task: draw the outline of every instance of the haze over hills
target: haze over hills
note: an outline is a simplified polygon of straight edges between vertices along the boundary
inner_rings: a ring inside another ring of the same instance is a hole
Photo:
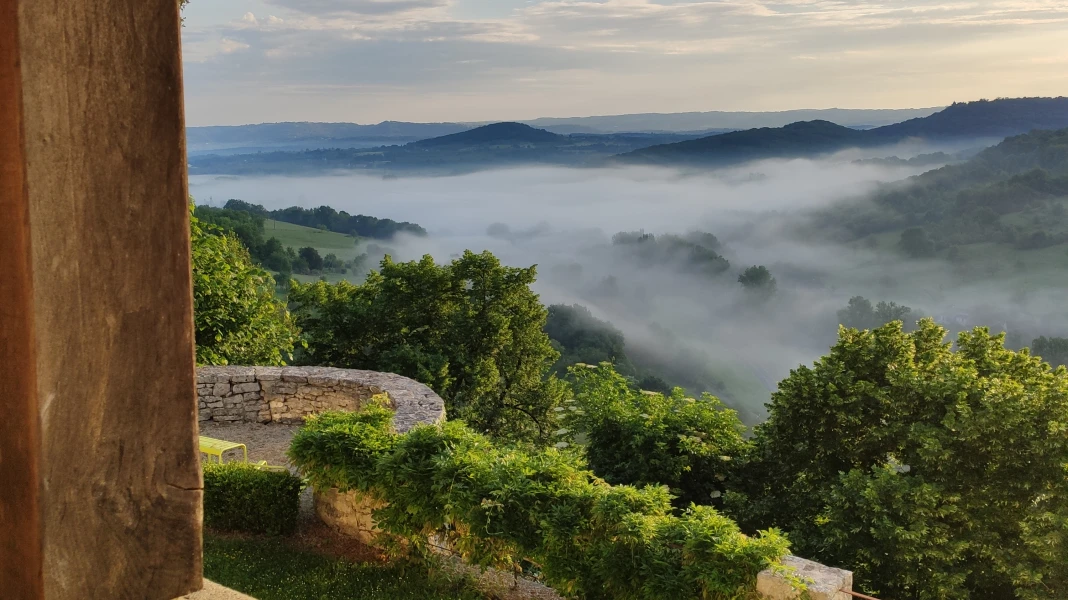
[[[269,152],[253,154],[190,156],[190,173],[195,174],[289,174],[358,169],[401,171],[425,175],[448,175],[475,171],[487,168],[528,164],[549,164],[563,166],[585,165],[642,147],[694,139],[699,135],[630,133],[626,134],[582,134],[560,135],[519,123],[495,123],[460,132],[401,145],[379,146],[370,148],[318,149],[299,152]]]
[[[357,148],[406,143],[465,131],[491,122],[464,122],[418,123],[395,121],[386,121],[376,124],[297,122],[266,123],[243,125],[189,127],[186,133],[190,156],[212,153],[229,154],[276,150],[308,150],[326,148]],[[803,120],[827,120],[849,127],[868,128],[928,115],[940,109],[936,108],[913,109],[820,109],[773,112],[730,112],[720,111],[677,113],[657,113],[580,117],[546,117],[518,122],[559,134],[656,133],[713,133],[758,127],[776,127]]]
[[[381,143],[371,147],[315,149],[299,152],[269,152],[227,156],[205,155],[190,157],[190,171],[199,174],[300,173],[355,169],[368,169],[436,175],[463,173],[489,168],[527,164],[544,164],[585,167],[615,163],[691,167],[723,166],[757,159],[810,157],[858,148],[874,157],[892,146],[906,142],[921,149],[942,150],[952,147],[993,145],[1008,135],[1023,134],[1033,129],[1053,129],[1068,127],[1068,98],[1029,98],[959,103],[931,115],[863,131],[825,120],[803,121],[781,126],[708,134],[649,133],[639,132],[608,134],[559,134],[518,122],[496,123],[399,145]],[[405,124],[392,124],[379,131],[411,131]],[[301,135],[298,127],[282,127],[289,135]]]
[[[795,123],[778,128],[761,128],[710,136],[688,141],[643,148],[619,157],[622,162],[652,164],[722,165],[763,158],[786,158],[817,155],[852,148],[862,148],[896,144],[914,137],[930,143],[968,139],[987,142],[1037,129],[1057,129],[1068,127],[1068,97],[1054,98],[1029,98],[957,103],[932,115],[867,130],[852,129],[826,121],[812,121]]]
[[[928,116],[944,107],[911,109],[809,109],[772,112],[738,112],[718,111],[675,113],[654,113],[562,118],[546,117],[520,122],[559,133],[598,132],[602,133],[621,132],[696,132],[718,129],[730,129],[735,130],[765,127],[778,127],[799,121],[826,120],[852,128],[869,128],[896,123],[909,119]]]

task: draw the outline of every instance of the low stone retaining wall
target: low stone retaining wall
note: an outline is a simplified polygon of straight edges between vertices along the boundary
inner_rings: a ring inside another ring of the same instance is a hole
[[[320,367],[276,367],[208,366],[197,369],[197,390],[200,421],[277,423],[301,423],[306,416],[328,411],[356,412],[373,396],[384,393],[389,397],[394,414],[394,427],[399,432],[406,432],[417,423],[436,423],[445,420],[444,401],[428,387],[412,379],[389,373]]]

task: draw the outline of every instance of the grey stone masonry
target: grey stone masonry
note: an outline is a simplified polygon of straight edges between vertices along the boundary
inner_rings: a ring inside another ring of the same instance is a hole
[[[394,428],[402,434],[418,423],[438,423],[445,419],[444,401],[428,387],[412,379],[389,373],[322,367],[278,367],[208,366],[197,368],[197,395],[200,421],[279,423],[301,423],[306,416],[328,411],[358,411],[374,395],[386,393],[394,412]]]

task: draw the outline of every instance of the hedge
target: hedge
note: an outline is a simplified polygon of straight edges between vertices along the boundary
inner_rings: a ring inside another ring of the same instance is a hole
[[[263,470],[247,463],[232,462],[221,464],[209,463],[204,465],[204,525],[218,530],[284,535],[292,532],[296,527],[299,510],[299,496],[303,486],[302,480],[287,472],[275,472]]]
[[[749,538],[729,519],[708,506],[693,506],[678,515],[673,512],[667,487],[613,486],[594,476],[577,454],[564,450],[529,451],[499,447],[459,422],[420,426],[401,436],[390,432],[390,411],[373,406],[361,413],[328,413],[309,420],[295,436],[289,455],[315,488],[358,491],[389,503],[373,514],[380,529],[407,542],[408,548],[428,554],[428,538],[436,534],[471,562],[481,565],[531,569],[563,595],[588,600],[630,600],[675,599],[730,600],[751,596],[758,572],[777,563],[787,551],[787,540],[774,529]]]

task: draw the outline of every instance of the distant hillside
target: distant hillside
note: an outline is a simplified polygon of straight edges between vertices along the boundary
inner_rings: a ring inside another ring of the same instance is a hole
[[[646,146],[696,139],[697,135],[675,134],[574,134],[565,136],[517,123],[500,123],[407,144],[343,149],[337,148],[233,154],[228,152],[189,157],[190,174],[290,174],[362,169],[380,171],[417,173],[421,175],[450,175],[503,166],[526,164],[542,164],[580,166],[596,164],[611,156]]]
[[[187,129],[187,143],[190,156],[209,154],[239,154],[274,151],[299,151],[328,148],[360,148],[387,145],[401,145],[414,141],[469,130],[472,125],[456,123],[414,123],[387,121],[372,125],[362,125],[351,123],[322,123],[294,122],[231,126],[191,127]]]
[[[523,124],[512,122],[505,122],[487,125],[458,133],[422,140],[409,145],[415,148],[437,148],[448,146],[518,145],[527,144],[555,144],[568,143],[568,137],[552,133]]]
[[[372,125],[349,123],[286,122],[231,126],[191,127],[187,129],[187,143],[192,144],[217,143],[251,144],[289,141],[333,139],[351,139],[371,137],[381,138],[414,137],[420,139],[445,135],[470,129],[470,125],[455,123],[415,123],[386,121]]]
[[[779,128],[762,128],[721,134],[683,142],[652,146],[634,151],[619,158],[626,162],[673,164],[698,162],[705,164],[740,162],[772,156],[779,157],[806,156],[819,153],[835,151],[846,147],[872,144],[871,138],[863,131],[841,126],[827,121],[808,121],[790,124]]]
[[[847,240],[919,226],[930,241],[930,252],[956,245],[1002,242],[1027,250],[1068,242],[1068,128],[1054,131],[1040,130],[1006,139],[999,144],[984,150],[968,161],[932,170],[904,181],[885,185],[871,196],[827,209],[817,220],[822,226],[845,232]]]
[[[920,138],[933,141],[951,139],[1004,137],[1028,132],[1035,129],[1057,129],[1068,126],[1068,98],[1024,98],[958,103],[930,116],[868,130],[855,130],[825,121],[814,121],[795,123],[779,128],[762,128],[710,136],[690,141],[644,148],[622,155],[619,160],[630,163],[719,165],[763,158],[784,158],[819,155],[854,147],[868,147],[894,143],[910,138]]]
[[[812,109],[771,112],[734,112],[718,111],[675,113],[652,113],[560,118],[548,117],[522,121],[526,124],[558,133],[673,132],[679,133],[706,132],[713,130],[740,130],[756,128],[777,127],[801,121],[823,120],[854,128],[871,128],[929,115],[939,111],[942,107],[905,109]]]
[[[954,104],[939,112],[932,115],[874,129],[871,133],[895,140],[907,137],[938,138],[967,137],[1006,137],[1028,132],[1035,129],[1052,130],[1068,127],[1068,97],[1052,98],[1027,98],[988,100]]]

